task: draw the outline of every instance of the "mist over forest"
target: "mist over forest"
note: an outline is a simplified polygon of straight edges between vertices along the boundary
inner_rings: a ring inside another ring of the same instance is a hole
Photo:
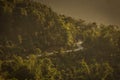
[[[70,16],[62,14],[59,14],[43,3],[30,0],[0,0],[0,80],[119,80],[120,78],[120,26],[114,25],[107,25],[101,24],[99,25],[95,22],[86,22],[85,20],[81,19],[76,19]]]

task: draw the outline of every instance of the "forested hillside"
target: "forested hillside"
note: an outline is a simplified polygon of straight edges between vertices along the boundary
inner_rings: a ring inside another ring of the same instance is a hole
[[[119,80],[120,78],[120,27],[115,25],[96,25],[98,24],[94,22],[92,23],[87,23],[83,20],[81,19],[77,20],[71,17],[63,15],[60,15],[53,11],[50,8],[43,4],[30,0],[0,0],[0,80]],[[80,46],[82,47],[79,51],[77,44],[75,44],[79,42],[81,42]]]

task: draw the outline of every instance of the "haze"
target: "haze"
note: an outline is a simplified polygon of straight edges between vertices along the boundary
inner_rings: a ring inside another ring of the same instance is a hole
[[[88,22],[97,22],[99,24],[106,24],[119,25],[120,27],[120,0],[36,0],[41,2],[52,8],[52,10],[53,10],[58,13],[61,14],[63,14],[67,16],[70,16],[77,19],[82,19]]]

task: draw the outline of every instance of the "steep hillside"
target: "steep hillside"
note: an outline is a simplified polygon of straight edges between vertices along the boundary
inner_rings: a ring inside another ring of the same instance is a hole
[[[20,49],[21,48],[25,48],[20,50],[22,50],[21,52],[28,52],[32,53],[33,49],[38,48],[43,51],[50,50],[57,50],[64,47],[65,48],[69,47],[76,41],[74,40],[76,31],[75,27],[73,27],[73,24],[65,22],[64,17],[61,17],[51,10],[51,9],[44,5],[40,3],[35,2],[30,0],[3,0],[1,1],[0,2],[0,26],[1,24],[0,31],[0,37],[1,41],[0,44],[6,46],[16,47]],[[20,52],[21,51],[19,50],[16,52]]]
[[[71,17],[68,17],[64,15],[60,15],[55,12],[54,12],[48,7],[43,4],[29,0],[0,0],[0,80],[119,80],[120,78],[120,27],[113,25],[96,25],[98,24],[94,22],[92,23],[87,23],[83,20],[79,19],[80,20],[76,20]],[[80,41],[79,45],[76,44]]]

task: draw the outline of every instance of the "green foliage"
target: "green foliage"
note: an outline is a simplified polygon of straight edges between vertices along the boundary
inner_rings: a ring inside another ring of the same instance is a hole
[[[94,22],[95,23],[87,23],[84,21],[80,19],[81,20],[76,20],[71,17],[67,17],[63,15],[59,15],[51,10],[51,9],[43,4],[30,0],[1,0],[0,3],[0,80],[115,80],[120,79],[119,72],[120,74],[120,27],[113,25],[98,25]],[[84,48],[78,51],[75,51],[76,47],[76,43],[79,41],[83,41],[82,42],[81,46]]]
[[[1,40],[4,41],[6,40],[3,38],[7,38],[7,40],[9,40],[13,42],[18,46],[15,47],[18,47],[26,49],[26,52],[24,53],[27,53],[32,50],[33,50],[34,47],[39,47],[42,51],[51,50],[51,47],[54,47],[54,50],[60,49],[62,47],[69,47],[73,44],[74,40],[73,36],[75,37],[74,32],[76,31],[75,27],[71,24],[69,23],[65,23],[64,20],[61,20],[61,17],[51,10],[51,9],[44,5],[43,4],[32,1],[26,1],[22,0],[20,1],[16,0],[12,1],[4,0],[6,1],[1,1],[1,4],[4,4],[0,6],[1,13],[0,15],[1,19],[0,17],[1,24],[0,25],[2,26],[1,29]],[[6,9],[9,8],[11,9]]]

